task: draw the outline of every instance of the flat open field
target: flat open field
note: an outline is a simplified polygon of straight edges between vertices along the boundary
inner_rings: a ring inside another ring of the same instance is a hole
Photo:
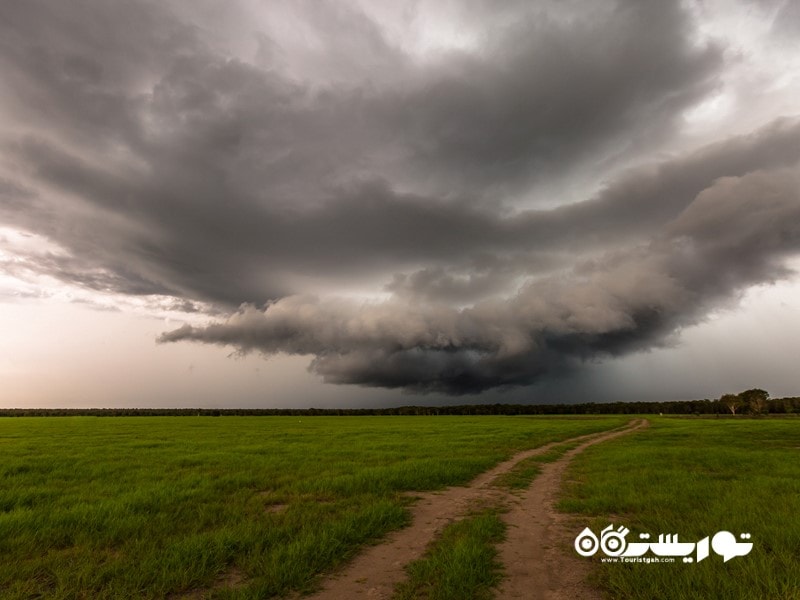
[[[626,423],[627,417],[587,418],[467,417],[132,417],[114,418],[69,417],[63,418],[7,418],[0,422],[0,598],[160,598],[190,594],[244,598],[266,598],[312,587],[317,576],[352,556],[362,545],[408,523],[408,500],[402,493],[462,484],[516,452],[574,436],[605,430]]]
[[[529,449],[620,427],[631,417],[126,417],[9,418],[0,420],[0,598],[270,598],[314,591],[391,531],[407,526],[425,502],[445,501],[447,495],[423,494],[418,507],[409,493],[464,485],[514,455],[520,460],[483,487],[462,488],[465,504],[491,492],[516,497],[554,473],[567,473],[557,506],[568,513],[569,536],[543,544],[585,567],[590,583],[611,598],[707,598],[798,599],[800,592],[800,420],[650,418],[651,426],[594,445],[574,440],[538,454]],[[408,568],[408,580],[395,587],[396,598],[471,598],[512,597],[502,581],[515,575],[501,560],[527,514],[508,504],[485,502],[437,534],[436,542]],[[609,563],[576,556],[570,541],[587,525],[597,532],[610,523],[631,528],[630,542],[640,533],[678,533],[683,541],[696,541],[722,530],[752,534],[753,551],[724,563],[715,553],[698,564]],[[555,573],[572,570],[555,561]]]

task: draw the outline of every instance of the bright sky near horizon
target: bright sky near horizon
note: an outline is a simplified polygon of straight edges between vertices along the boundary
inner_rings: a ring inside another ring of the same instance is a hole
[[[485,0],[345,1],[172,0],[135,2],[11,0],[0,10],[0,407],[263,407],[692,399],[761,386],[774,396],[800,395],[796,367],[800,339],[800,3],[789,0],[634,0],[489,2]]]

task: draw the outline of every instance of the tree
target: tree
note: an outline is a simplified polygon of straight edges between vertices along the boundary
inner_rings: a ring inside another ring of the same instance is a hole
[[[739,395],[729,394],[725,394],[720,397],[719,402],[726,406],[733,416],[736,414],[736,410],[742,405],[742,402]]]
[[[739,396],[742,404],[753,414],[761,414],[768,411],[768,407],[769,393],[762,389],[754,388],[740,393]]]

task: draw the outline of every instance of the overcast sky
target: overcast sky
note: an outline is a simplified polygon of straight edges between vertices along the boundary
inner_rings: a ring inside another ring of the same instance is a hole
[[[353,406],[421,403],[606,401],[702,398],[759,386],[776,396],[800,394],[795,361],[800,351],[800,5],[791,0],[450,1],[184,0],[113,2],[106,0],[5,0],[0,12],[0,406]]]

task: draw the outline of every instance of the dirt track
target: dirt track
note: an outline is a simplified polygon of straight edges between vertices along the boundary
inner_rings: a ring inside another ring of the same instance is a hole
[[[586,447],[646,426],[646,421],[632,421],[627,428],[572,438],[560,443],[584,440],[581,445],[568,452],[556,462],[544,465],[542,472],[520,498],[491,485],[497,476],[510,471],[520,460],[548,452],[557,442],[522,452],[478,476],[467,486],[449,488],[441,492],[417,494],[420,499],[412,509],[412,525],[390,534],[384,543],[367,548],[343,570],[324,582],[321,591],[307,598],[325,600],[389,599],[392,595],[395,585],[405,578],[404,566],[421,556],[445,525],[464,515],[474,506],[506,502],[511,511],[504,517],[509,526],[507,540],[500,546],[500,555],[506,568],[506,577],[497,598],[592,598],[592,591],[580,588],[583,572],[589,564],[570,556],[562,556],[558,540],[563,541],[563,532],[559,533],[559,516],[552,507],[564,470],[571,459]]]
[[[527,600],[561,600],[574,599],[589,600],[602,598],[598,592],[585,584],[585,578],[592,563],[570,552],[563,552],[577,532],[568,528],[566,516],[556,511],[554,506],[565,470],[572,458],[590,446],[648,426],[646,419],[630,423],[628,429],[600,434],[569,451],[557,461],[544,465],[541,472],[519,500],[511,503],[511,509],[504,519],[508,525],[507,538],[499,547],[500,557],[505,567],[505,576],[496,598],[507,599],[523,598]]]

